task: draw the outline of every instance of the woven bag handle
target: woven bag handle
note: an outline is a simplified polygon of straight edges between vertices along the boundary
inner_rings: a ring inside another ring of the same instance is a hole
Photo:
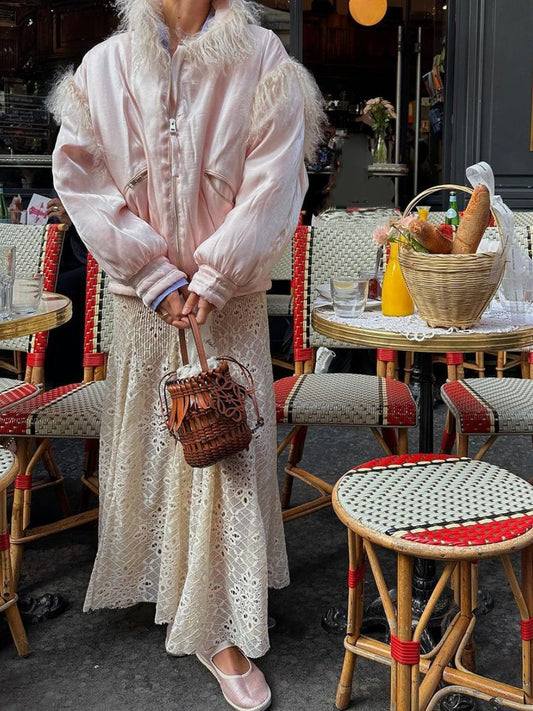
[[[208,371],[208,365],[205,350],[196,318],[192,313],[187,316],[189,321],[191,328],[202,371]],[[184,329],[179,329],[179,340],[181,356],[183,365],[189,365],[189,360]]]
[[[470,195],[472,195],[474,191],[471,187],[454,184],[443,184],[441,185],[433,186],[426,189],[412,199],[405,209],[402,216],[404,217],[408,216],[413,208],[424,198],[436,192],[443,190],[456,190],[464,192]],[[491,206],[491,213],[498,228],[499,236],[502,243],[504,242],[503,231],[497,214],[493,211]]]

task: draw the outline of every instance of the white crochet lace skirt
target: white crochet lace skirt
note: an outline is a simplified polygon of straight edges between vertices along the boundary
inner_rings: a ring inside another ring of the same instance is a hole
[[[163,426],[157,390],[162,375],[180,365],[177,331],[132,297],[115,296],[115,337],[108,377],[108,392],[101,429],[99,547],[85,602],[85,609],[127,607],[143,601],[156,603],[155,623],[173,622],[166,643],[167,652],[178,655],[193,653],[197,647],[226,640],[234,642],[250,657],[262,656],[269,648],[267,624],[267,587],[279,588],[288,585],[288,568],[277,485],[275,419],[265,295],[256,294],[231,300],[223,310],[211,314],[211,334],[219,355],[231,355],[251,370],[265,425],[255,435],[250,448],[212,467],[193,470],[183,459],[182,449]]]

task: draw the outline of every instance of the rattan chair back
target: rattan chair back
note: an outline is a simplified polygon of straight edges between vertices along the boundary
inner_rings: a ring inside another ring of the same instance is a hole
[[[113,330],[113,300],[108,288],[108,277],[93,256],[89,253],[87,259],[86,304],[85,316],[84,349],[83,361],[85,382],[104,379],[106,374],[107,355],[111,346]]]
[[[309,356],[308,349],[321,346],[332,348],[346,348],[350,346],[318,334],[312,327],[311,322],[312,311],[318,294],[317,287],[328,283],[331,276],[353,274],[363,270],[372,270],[376,266],[377,244],[371,239],[375,229],[387,222],[387,217],[376,217],[354,218],[352,213],[344,213],[342,217],[323,218],[312,227],[301,227],[296,231],[293,250],[294,271],[293,280],[294,342],[295,360],[306,360]]]

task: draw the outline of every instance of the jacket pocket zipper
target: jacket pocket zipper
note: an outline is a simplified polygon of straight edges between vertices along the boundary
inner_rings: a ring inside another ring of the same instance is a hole
[[[204,174],[208,179],[210,185],[213,190],[226,202],[232,205],[235,205],[235,193],[233,189],[225,177],[221,174],[215,171],[209,170],[204,170]],[[233,197],[230,199],[219,190],[216,186],[213,181],[209,180],[210,176],[222,182],[227,186],[231,193]]]
[[[143,169],[133,176],[130,181],[129,180],[124,189],[124,192],[132,189],[138,184],[147,178],[148,173],[148,169]]]

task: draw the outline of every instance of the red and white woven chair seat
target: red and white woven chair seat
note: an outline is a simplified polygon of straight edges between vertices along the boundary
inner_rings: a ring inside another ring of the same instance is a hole
[[[416,406],[408,387],[403,383],[389,379],[368,375],[345,373],[326,373],[324,374],[309,374],[289,377],[278,380],[274,383],[275,391],[277,419],[278,423],[308,425],[335,425],[389,427],[412,427],[416,425]]]
[[[472,547],[509,541],[533,529],[533,487],[523,479],[495,465],[470,459],[431,454],[397,456],[378,459],[347,472],[338,483],[336,488],[338,505],[355,524],[392,538],[432,546]]]
[[[460,434],[533,434],[533,380],[514,378],[481,378],[449,382],[442,386],[441,391],[444,400],[457,422],[457,429]]]
[[[41,390],[42,386],[10,378],[0,378],[0,412],[10,407],[16,403],[20,403],[37,395]]]
[[[17,405],[1,413],[2,434],[21,436],[26,435],[40,437],[58,437],[95,438],[99,437],[103,397],[106,384],[105,380],[86,383],[72,384],[55,388],[25,402]]]

